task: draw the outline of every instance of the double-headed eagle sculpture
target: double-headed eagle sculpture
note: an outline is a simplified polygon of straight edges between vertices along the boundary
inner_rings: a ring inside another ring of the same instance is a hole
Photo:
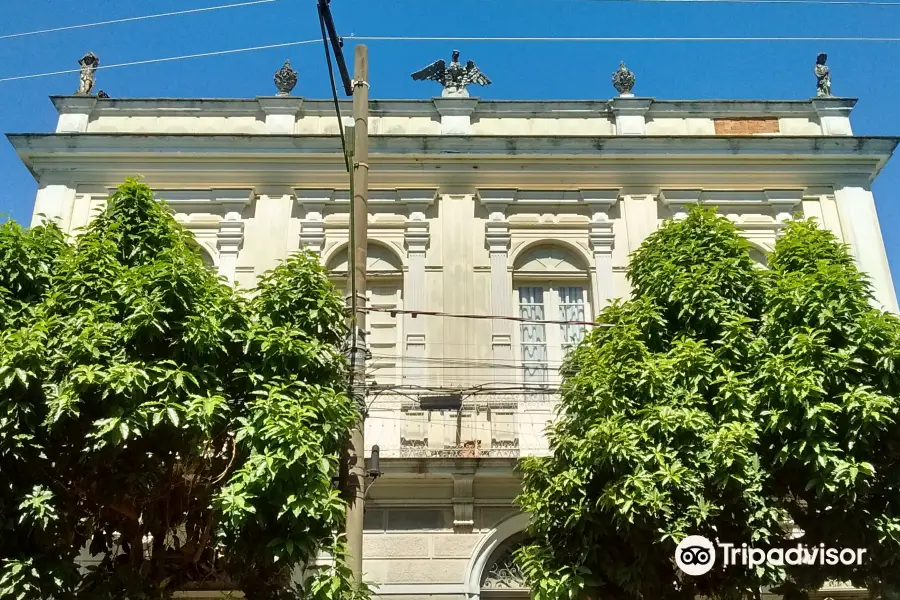
[[[484,86],[491,84],[491,80],[480,71],[473,61],[469,60],[464,67],[459,61],[459,50],[453,50],[451,61],[448,66],[444,60],[439,60],[412,74],[412,79],[417,81],[430,80],[443,84],[444,89],[441,96],[450,96],[465,97],[469,95],[465,87],[473,83]]]

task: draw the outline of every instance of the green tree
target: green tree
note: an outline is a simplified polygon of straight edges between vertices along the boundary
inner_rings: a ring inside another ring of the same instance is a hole
[[[803,545],[867,549],[862,565],[822,565],[789,569],[782,589],[788,597],[802,597],[821,586],[825,580],[850,581],[857,587],[867,587],[876,597],[896,597],[900,578],[900,489],[900,428],[897,423],[900,409],[900,323],[896,317],[871,308],[871,287],[857,269],[846,247],[812,221],[792,222],[770,258],[772,273],[760,334],[767,353],[759,365],[758,376],[761,459],[771,471],[767,494],[779,500],[801,532]]]
[[[0,231],[0,475],[0,598],[167,598],[178,588],[231,585],[264,600],[287,598],[338,599],[358,595],[341,560],[341,543],[333,534],[342,527],[345,505],[331,482],[346,435],[357,417],[355,404],[343,392],[347,366],[339,348],[344,332],[342,302],[315,257],[300,252],[264,276],[252,298],[236,293],[204,265],[189,237],[147,187],[129,179],[111,198],[105,210],[68,246],[53,227],[24,232],[11,225]],[[334,552],[339,560],[298,587],[290,583],[294,571],[324,549]],[[76,555],[87,543],[101,563],[86,573],[76,569]]]
[[[666,223],[634,253],[627,273],[633,289],[632,300],[605,308],[598,320],[611,326],[595,328],[565,361],[559,417],[547,433],[553,456],[523,460],[524,490],[518,503],[533,516],[531,531],[535,540],[518,555],[537,600],[565,598],[692,598],[698,594],[716,596],[725,587],[737,596],[757,586],[757,575],[728,570],[698,580],[681,574],[672,560],[676,543],[690,534],[741,542],[768,539],[779,518],[762,493],[763,474],[755,452],[759,429],[754,420],[755,402],[747,364],[759,358],[756,330],[764,299],[764,279],[731,223],[708,210],[694,209],[684,221]]]
[[[533,542],[517,556],[538,600],[565,598],[686,598],[701,594],[714,598],[758,597],[763,585],[792,598],[803,598],[829,580],[851,581],[879,596],[895,595],[900,544],[897,490],[900,326],[896,317],[871,308],[871,289],[842,244],[811,220],[791,222],[770,258],[770,270],[756,269],[732,224],[696,207],[684,222],[668,222],[632,256],[628,274],[634,291],[631,300],[608,307],[598,319],[601,323],[566,360],[559,418],[548,431],[553,456],[523,461],[525,486],[518,503],[533,515]],[[700,578],[683,575],[674,564],[675,544],[689,534],[723,542],[765,548],[834,546],[868,550],[864,564],[715,569]]]

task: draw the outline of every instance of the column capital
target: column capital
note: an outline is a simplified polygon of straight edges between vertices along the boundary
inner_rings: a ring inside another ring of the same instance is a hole
[[[408,220],[405,226],[404,239],[408,253],[425,253],[430,241],[430,236],[429,223],[423,219]]]
[[[611,223],[606,223],[602,224],[593,224],[588,236],[590,245],[595,254],[611,254],[615,243],[615,234]]]
[[[240,215],[237,213],[230,213],[219,223],[217,235],[217,243],[220,253],[231,253],[236,254],[239,250],[244,238],[244,222],[240,220]]]
[[[488,221],[485,225],[485,239],[490,253],[508,253],[511,237],[508,223],[505,221]]]

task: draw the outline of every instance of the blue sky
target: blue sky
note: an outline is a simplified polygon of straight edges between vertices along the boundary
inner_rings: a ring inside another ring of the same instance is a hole
[[[900,43],[846,42],[637,42],[573,43],[372,41],[369,45],[372,98],[426,98],[439,94],[438,83],[411,81],[409,74],[459,47],[463,60],[473,59],[495,83],[475,93],[486,99],[600,99],[615,96],[609,76],[623,59],[637,76],[636,95],[668,99],[806,99],[815,93],[813,66],[817,52],[828,52],[835,95],[860,98],[853,116],[854,132],[861,135],[900,135]],[[766,4],[657,3],[595,0],[456,0],[450,3],[427,0],[332,0],[338,32],[346,36],[475,36],[656,37],[660,36],[897,37],[900,26],[900,6],[833,6]],[[314,0],[280,0],[269,4],[10,39],[0,39],[0,78],[76,68],[78,58],[90,49],[106,64],[310,39],[320,36]],[[272,73],[289,57],[300,75],[295,94],[313,98],[330,97],[322,45],[311,45],[99,71],[97,87],[116,97],[250,97],[273,94]],[[87,3],[64,0],[6,2],[0,35],[67,25],[224,4],[230,0],[96,0]],[[57,116],[47,96],[73,93],[77,86],[76,73],[0,84],[0,129],[4,132],[52,132]],[[6,140],[0,141],[0,212],[27,223],[37,186]],[[896,283],[900,276],[900,158],[893,159],[874,187],[880,219]],[[352,57],[353,40],[348,39],[344,50]]]

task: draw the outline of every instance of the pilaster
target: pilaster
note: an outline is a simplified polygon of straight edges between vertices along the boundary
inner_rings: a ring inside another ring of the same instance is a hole
[[[91,115],[97,103],[97,98],[92,96],[72,96],[54,99],[59,114],[59,118],[56,129],[56,133],[85,133],[87,130]]]
[[[471,118],[479,101],[479,98],[467,97],[442,97],[431,99],[441,117],[441,134],[446,135],[468,135],[472,133]]]
[[[614,115],[617,135],[646,135],[646,114],[649,110],[653,102],[653,98],[618,97],[610,100],[610,108]]]
[[[593,299],[592,303],[595,317],[606,306],[614,296],[614,286],[612,253],[614,248],[615,236],[613,225],[609,215],[609,210],[615,205],[619,198],[619,189],[605,189],[603,190],[581,190],[582,200],[592,208],[591,223],[589,234],[589,242],[594,255]]]
[[[325,205],[333,200],[335,190],[329,189],[295,189],[295,195],[296,201],[301,211],[301,218],[300,247],[320,255],[324,245],[325,237],[324,210]]]
[[[834,193],[845,241],[849,244],[859,269],[870,276],[874,295],[873,304],[880,309],[894,313],[898,313],[898,305],[873,195],[866,181],[854,181],[836,187]]]
[[[229,284],[234,284],[237,260],[244,238],[244,225],[239,208],[234,206],[229,206],[225,209],[228,210],[223,220],[219,222],[217,237],[217,244],[219,252],[219,260],[218,267],[219,275],[224,277]]]
[[[257,101],[265,115],[265,121],[267,133],[286,135],[294,133],[297,115],[302,105],[303,99],[299,97],[286,96],[284,97],[258,97]]]
[[[506,209],[515,199],[518,190],[512,189],[503,190],[478,190],[479,199],[489,212],[489,218],[485,225],[485,241],[489,253],[491,286],[491,314],[501,316],[512,316],[512,293],[509,272],[509,252],[511,236],[506,214]],[[513,360],[512,339],[512,321],[493,319],[492,324],[492,356],[495,361],[509,361]]]
[[[850,115],[857,101],[856,99],[848,98],[824,97],[822,98],[813,98],[811,101],[814,109],[819,118],[823,135],[834,136],[853,136],[850,119]]]
[[[408,310],[425,310],[426,275],[425,270],[427,248],[430,241],[429,223],[426,219],[425,210],[434,201],[436,190],[398,190],[400,198],[407,206],[409,212],[404,229],[404,241],[407,251],[407,259],[408,269],[404,279],[404,307]],[[406,314],[404,323],[405,341],[405,355],[414,358],[424,358],[426,353],[426,323],[424,318]],[[421,381],[425,374],[425,366],[421,360],[412,360],[404,364],[404,374],[413,377],[415,381]]]
[[[75,199],[75,188],[65,183],[46,182],[43,178],[36,195],[31,224],[32,228],[48,221],[54,222],[64,230],[68,232]]]

